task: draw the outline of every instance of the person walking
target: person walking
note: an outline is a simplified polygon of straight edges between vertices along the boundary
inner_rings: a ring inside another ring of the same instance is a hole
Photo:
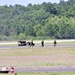
[[[41,41],[41,46],[44,47],[44,40]]]
[[[55,39],[54,41],[54,45],[55,47],[57,43]]]

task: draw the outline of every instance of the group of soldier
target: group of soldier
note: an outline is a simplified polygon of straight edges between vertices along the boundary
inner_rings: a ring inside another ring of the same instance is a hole
[[[27,42],[25,41],[17,41],[19,42],[18,46],[26,46],[27,45],[31,47],[35,46],[34,42],[32,41],[34,40],[31,40]],[[41,40],[41,46],[44,47],[44,40]],[[55,39],[53,43],[54,44],[54,48],[55,47],[57,43]]]
[[[41,46],[44,47],[44,40],[41,41]],[[55,39],[54,42],[54,47],[55,47],[57,43]]]
[[[34,41],[32,39],[29,45],[31,46],[29,47],[36,45],[32,42]],[[44,40],[41,41],[41,46],[44,47]],[[57,43],[55,39],[53,43],[54,44],[54,48],[55,47]]]

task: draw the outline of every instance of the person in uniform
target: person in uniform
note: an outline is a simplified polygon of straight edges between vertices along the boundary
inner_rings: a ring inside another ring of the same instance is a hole
[[[55,39],[54,41],[54,45],[55,47],[57,43]]]
[[[30,48],[32,46],[33,48],[33,40],[31,40],[30,44]]]
[[[44,40],[41,41],[41,46],[44,47]]]

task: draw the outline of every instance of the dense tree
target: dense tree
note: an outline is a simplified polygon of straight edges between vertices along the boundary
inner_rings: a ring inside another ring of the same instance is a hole
[[[36,38],[38,37],[43,38],[43,36],[46,40],[49,36],[49,38],[67,39],[75,39],[75,0],[69,0],[67,1],[65,3],[65,1],[58,3],[60,4],[53,3],[47,2],[49,3],[44,2],[41,4],[35,5],[37,4],[32,5],[31,3],[26,6],[19,5],[17,4],[13,6],[12,5],[6,6],[8,5],[0,6],[0,40],[11,40],[26,39],[30,37],[30,38],[34,37],[32,38]]]

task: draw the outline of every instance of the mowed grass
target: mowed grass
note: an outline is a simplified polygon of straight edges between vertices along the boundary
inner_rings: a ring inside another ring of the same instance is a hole
[[[33,66],[75,66],[75,47],[53,47],[47,48],[43,47],[42,49],[42,47],[36,48],[32,47],[34,48],[27,47],[29,48],[24,48],[10,49],[4,49],[0,50],[0,66],[13,66],[11,65],[18,67]]]
[[[75,54],[75,47],[58,47],[44,48],[45,47],[41,48],[43,47],[37,48],[32,47],[34,48],[27,47],[29,48],[24,48],[10,49],[3,49],[5,50],[1,49],[3,50],[0,49],[0,56],[32,56],[37,55],[35,56],[39,55],[37,56],[41,55],[45,55],[56,54]]]
[[[21,73],[17,75],[75,75],[75,72],[53,72],[55,73],[51,72],[43,72],[39,73]]]
[[[29,72],[31,73],[17,73],[17,75],[75,75],[75,72],[53,72],[55,73],[51,72],[43,72],[33,73]],[[13,75],[11,74],[0,74],[1,75]]]

